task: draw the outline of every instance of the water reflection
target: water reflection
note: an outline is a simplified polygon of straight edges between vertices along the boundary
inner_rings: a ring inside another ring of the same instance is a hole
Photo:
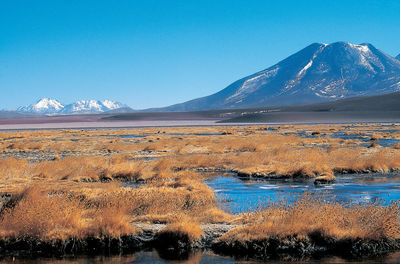
[[[219,263],[224,264],[250,264],[263,263],[278,264],[289,263],[284,260],[270,260],[266,261],[248,260],[240,260],[225,256],[219,256],[209,251],[203,252],[196,252],[189,255],[186,259],[174,260],[165,260],[155,251],[143,251],[135,254],[118,256],[85,256],[73,258],[68,258],[68,257],[60,259],[54,258],[37,258],[33,259],[19,258],[5,258],[0,261],[0,263],[9,263],[14,261],[14,263],[24,263],[29,264],[33,263],[46,264],[50,263],[63,264],[77,264],[112,263],[135,263],[148,264],[152,263],[159,264],[193,264]],[[369,259],[351,260],[347,260],[337,257],[326,257],[318,259],[314,259],[297,261],[289,261],[294,264],[335,263],[351,263],[355,264],[378,263],[400,263],[400,253],[396,252],[383,257]]]
[[[212,178],[206,182],[215,192],[218,200],[230,211],[234,213],[239,213],[254,210],[265,206],[269,203],[284,200],[290,203],[306,192],[311,194],[316,197],[322,197],[327,200],[335,200],[344,203],[364,203],[374,201],[378,201],[386,205],[395,200],[400,200],[400,174],[361,174],[337,175],[335,183],[315,186],[312,179],[303,179],[299,180],[287,179],[249,180],[233,177],[223,176]]]

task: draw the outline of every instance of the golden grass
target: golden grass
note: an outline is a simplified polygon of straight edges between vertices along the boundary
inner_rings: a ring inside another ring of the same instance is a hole
[[[195,241],[199,239],[203,234],[203,232],[198,223],[195,222],[191,219],[186,218],[188,217],[183,217],[177,221],[170,224],[166,226],[166,227],[159,231],[161,234],[164,233],[171,233],[180,236],[187,236],[189,239],[189,241]]]
[[[33,186],[24,190],[18,194],[20,200],[12,207],[6,208],[1,215],[1,224],[0,233],[2,238],[10,237],[25,238],[33,238],[45,240],[65,239],[73,237],[78,238],[95,235],[96,236],[101,235],[118,236],[135,232],[131,225],[126,221],[126,217],[122,212],[108,208],[104,208],[100,211],[94,211],[88,210],[77,198],[64,197],[58,193],[49,198],[50,194],[46,192],[42,192],[38,186]]]
[[[0,214],[0,233],[2,237],[37,237],[49,240],[71,237],[98,236],[119,236],[138,231],[131,228],[130,222],[169,223],[169,230],[176,230],[189,234],[191,229],[198,235],[197,228],[189,223],[224,223],[237,221],[237,217],[220,210],[214,194],[202,181],[208,176],[195,171],[199,169],[222,169],[250,175],[277,177],[315,177],[319,179],[331,180],[337,172],[388,171],[400,169],[400,148],[367,148],[360,146],[361,140],[345,140],[331,137],[332,133],[343,131],[360,135],[367,129],[374,129],[374,138],[384,135],[379,130],[386,127],[361,124],[352,126],[335,125],[295,126],[291,125],[276,127],[273,131],[263,126],[233,127],[186,127],[109,130],[76,130],[0,132],[0,191],[20,198]],[[368,221],[368,214],[377,218],[376,224],[383,225],[383,213],[390,215],[389,209],[396,213],[397,207],[385,209],[376,206],[368,207],[345,207],[334,204],[313,203],[309,208],[300,203],[294,208],[271,208],[261,213],[252,214],[247,220],[242,218],[240,223],[250,223],[241,231],[240,236],[252,238],[257,236],[257,225],[269,235],[297,233],[307,234],[311,230],[320,229],[330,235],[340,237],[347,235],[372,236],[366,230],[372,230],[373,225]],[[288,227],[295,218],[303,219],[304,226]],[[122,186],[126,181],[143,182],[139,187]],[[287,133],[295,133],[305,130],[307,135],[319,133],[309,138]],[[145,137],[133,138],[120,138],[119,135],[140,135]],[[197,133],[219,133],[222,135],[196,136]],[[318,210],[327,214],[326,219],[316,215]],[[342,226],[344,219],[350,219],[351,225]],[[394,222],[390,222],[389,229],[374,227],[378,230],[391,230]],[[366,229],[361,228],[362,219],[367,220]],[[328,221],[329,228],[323,226],[323,221]],[[337,223],[329,222],[331,216]]]

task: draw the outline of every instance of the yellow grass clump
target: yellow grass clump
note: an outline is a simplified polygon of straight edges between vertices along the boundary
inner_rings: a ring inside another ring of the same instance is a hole
[[[24,190],[16,196],[14,204],[10,203],[10,206],[6,206],[1,213],[0,228],[0,233],[2,238],[13,237],[26,239],[30,238],[46,240],[51,240],[72,238],[83,238],[87,236],[119,236],[125,234],[130,234],[135,232],[127,221],[125,216],[115,208],[109,208],[98,211],[91,211],[83,204],[78,200],[74,198],[65,197],[61,194],[51,194],[41,191],[40,187],[34,186],[24,189]]]
[[[160,229],[160,234],[164,234],[168,233],[173,234],[177,236],[187,236],[190,242],[191,241],[195,241],[199,239],[203,234],[203,232],[198,223],[194,222],[190,219],[184,217],[180,219],[179,220],[179,221],[171,223],[161,230]]]

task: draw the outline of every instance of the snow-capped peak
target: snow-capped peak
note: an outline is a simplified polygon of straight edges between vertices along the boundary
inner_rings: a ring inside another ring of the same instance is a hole
[[[116,109],[123,107],[124,106],[120,103],[109,100],[103,100],[101,103],[106,107],[111,110]]]
[[[64,114],[87,113],[98,113],[105,112],[110,110],[114,110],[127,106],[116,101],[106,100],[101,101],[97,100],[82,100],[66,105],[64,105],[55,99],[43,98],[34,104],[18,108],[17,111],[26,112],[46,114]]]
[[[96,100],[81,100],[74,103],[65,106],[63,110],[60,112],[65,113],[88,113],[99,112],[103,112],[120,108],[125,106],[123,104],[109,100],[100,101]]]
[[[366,53],[370,52],[370,50],[367,44],[356,44],[348,43],[350,47],[354,48],[361,52]]]
[[[81,100],[66,106],[66,110],[67,109],[71,108],[72,112],[91,111],[95,110],[96,111],[101,111],[101,106],[99,103],[99,101],[93,100]]]
[[[42,113],[46,113],[46,114],[58,112],[64,108],[64,105],[57,100],[55,99],[46,98],[42,98],[34,104],[28,105],[29,106],[20,107],[16,110],[23,112]]]

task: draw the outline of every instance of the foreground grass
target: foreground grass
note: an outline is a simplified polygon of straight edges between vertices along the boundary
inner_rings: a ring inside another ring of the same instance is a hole
[[[346,140],[330,137],[329,133],[346,129],[347,133],[360,133],[365,126],[284,126],[272,130],[265,127],[165,128],[161,130],[149,129],[97,131],[45,131],[9,133],[0,133],[2,157],[0,161],[0,188],[4,200],[0,215],[0,236],[3,240],[12,239],[52,241],[93,237],[118,237],[140,233],[139,229],[132,227],[132,223],[162,223],[168,226],[159,232],[161,237],[183,237],[193,242],[204,236],[200,224],[224,223],[238,226],[221,237],[220,241],[226,245],[279,238],[295,237],[308,240],[316,234],[338,240],[343,239],[394,240],[399,239],[399,207],[397,203],[387,207],[374,204],[362,206],[347,206],[319,201],[306,197],[291,205],[272,205],[259,212],[236,215],[228,214],[220,209],[213,192],[202,182],[211,175],[197,172],[201,170],[230,170],[243,175],[262,177],[312,177],[329,180],[334,179],[334,173],[379,171],[383,173],[400,169],[400,151],[397,146],[387,148],[363,146],[361,140]],[[375,138],[384,137],[386,132],[381,126],[371,126]],[[291,134],[300,131],[305,131],[314,137],[303,137]],[[142,137],[120,138],[121,135],[133,135]],[[196,132],[206,136],[195,136]]]

